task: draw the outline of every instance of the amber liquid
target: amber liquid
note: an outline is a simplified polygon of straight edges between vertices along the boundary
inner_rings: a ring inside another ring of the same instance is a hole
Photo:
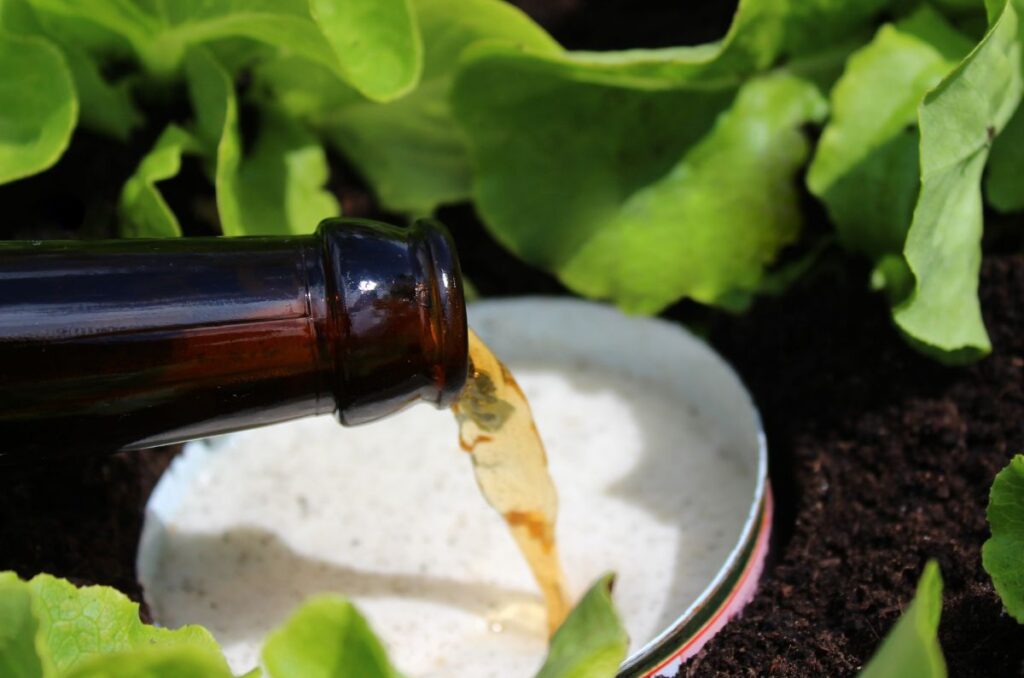
[[[542,592],[546,607],[549,633],[553,633],[569,613],[570,607],[555,536],[557,494],[548,470],[546,454],[526,397],[505,365],[500,362],[471,329],[469,335],[470,372],[468,380],[460,398],[453,408],[459,424],[460,447],[471,454],[477,483],[489,504],[502,515]]]

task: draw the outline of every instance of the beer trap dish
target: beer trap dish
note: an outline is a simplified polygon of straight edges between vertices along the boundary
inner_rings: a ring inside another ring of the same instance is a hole
[[[400,671],[411,677],[532,676],[543,660],[547,642],[544,608],[535,584],[501,519],[478,494],[467,454],[459,449],[452,413],[417,406],[382,422],[346,429],[327,416],[191,443],[164,476],[150,499],[138,561],[139,576],[156,622],[169,627],[198,622],[215,634],[236,672],[255,667],[263,637],[307,596],[327,591],[347,595],[364,613]],[[765,443],[757,412],[736,375],[710,348],[678,326],[655,319],[630,317],[599,304],[569,299],[527,298],[474,303],[469,322],[515,375],[527,395],[544,442],[559,498],[557,534],[571,595],[576,600],[602,572],[617,572],[614,600],[632,641],[621,676],[671,675],[751,599],[763,565],[772,517]]]

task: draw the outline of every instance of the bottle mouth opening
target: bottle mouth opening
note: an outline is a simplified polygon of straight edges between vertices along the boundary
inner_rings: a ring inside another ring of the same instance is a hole
[[[432,381],[436,389],[436,397],[432,399],[438,408],[448,408],[456,402],[466,383],[469,369],[467,317],[461,271],[454,242],[446,228],[434,220],[422,219],[414,223],[414,238],[425,245],[430,264],[429,278],[432,282],[431,291],[433,312],[432,329],[435,353],[433,363]]]

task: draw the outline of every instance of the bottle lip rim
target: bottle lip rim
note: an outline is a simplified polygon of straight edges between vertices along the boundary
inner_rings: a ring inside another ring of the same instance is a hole
[[[437,338],[434,382],[438,388],[435,403],[439,408],[448,408],[456,402],[467,381],[469,368],[468,345],[468,324],[461,269],[454,240],[446,227],[435,219],[423,218],[415,221],[413,225],[414,237],[425,245],[432,269],[430,273],[436,312],[433,319]]]

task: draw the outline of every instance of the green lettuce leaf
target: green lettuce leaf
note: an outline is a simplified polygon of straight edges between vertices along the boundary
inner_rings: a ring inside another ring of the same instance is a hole
[[[222,231],[226,235],[238,235],[244,233],[241,216],[242,207],[238,203],[236,180],[241,157],[241,139],[238,127],[238,105],[231,77],[223,67],[207,50],[197,48],[189,51],[185,61],[186,80],[196,119],[194,133],[207,158],[214,184],[218,214]]]
[[[719,113],[733,100],[734,91],[646,91],[593,84],[575,77],[583,68],[568,62],[557,64],[509,50],[486,47],[474,50],[456,79],[452,96],[453,112],[467,136],[475,169],[474,199],[491,232],[509,249],[533,264],[558,272],[602,225],[616,216],[623,202],[632,194],[668,173],[690,147],[711,129]]]
[[[486,223],[501,243],[529,262],[554,272],[570,287],[589,296],[613,299],[628,310],[652,313],[684,296],[734,309],[743,307],[780,249],[796,237],[800,224],[793,179],[809,148],[797,128],[822,117],[825,105],[809,85],[828,82],[849,49],[848,41],[877,14],[884,2],[749,0],[741,2],[729,32],[721,42],[694,47],[603,53],[535,53],[483,45],[468,52],[452,93],[453,110],[468,139],[475,170],[473,196]],[[751,76],[788,59],[784,72],[762,81]],[[725,113],[739,92],[735,110]]]
[[[937,7],[951,14],[972,13],[985,9],[985,2],[982,0],[936,0],[932,3]]]
[[[373,633],[366,621],[351,603],[337,596],[323,595],[308,600],[278,629],[268,636],[262,651],[262,661],[269,678],[335,678],[339,676],[357,676],[361,678],[396,678],[400,675],[391,665],[380,642]]]
[[[113,35],[127,43],[148,72],[162,76],[179,71],[191,46],[242,38],[269,45],[282,53],[296,55],[327,68],[371,99],[386,100],[399,96],[414,85],[422,66],[419,36],[406,0],[349,0],[343,5],[312,0],[181,0],[139,3],[119,0],[30,0],[31,4],[57,25],[78,24],[92,29],[78,29],[91,37]]]
[[[101,655],[83,663],[61,678],[232,678],[232,674],[220,653],[192,646],[175,647],[154,647]]]
[[[515,44],[541,53],[557,50],[557,43],[522,12],[498,0],[417,0],[415,4],[425,42],[425,67],[421,86],[399,101],[384,105],[358,101],[342,108],[328,119],[325,129],[328,139],[351,159],[372,184],[382,203],[390,209],[428,215],[440,204],[468,199],[471,189],[471,167],[465,141],[451,115],[449,97],[460,58],[466,50],[477,44]]]
[[[795,174],[808,157],[809,145],[800,130],[803,124],[823,118],[826,105],[815,87],[796,77],[781,75],[753,79],[743,86],[733,106],[719,118],[711,132],[687,152],[666,175],[628,196],[611,219],[605,222],[560,269],[560,277],[573,288],[593,297],[613,299],[630,312],[656,313],[682,296],[725,306],[743,305],[735,300],[757,290],[765,267],[783,246],[795,240],[801,225]]]
[[[0,29],[0,70],[4,75],[0,82],[0,184],[41,172],[56,163],[67,147],[78,116],[78,103],[70,70],[59,49],[42,37],[7,33]]]
[[[992,145],[987,170],[985,190],[988,201],[994,208],[1002,212],[1018,211],[1024,209],[1024,106],[1018,106],[1017,110],[1002,132],[998,135]],[[1018,39],[1024,44],[1024,0],[1011,0],[1018,17]],[[990,20],[994,22],[999,15],[1006,0],[985,0]]]
[[[145,68],[154,74],[166,74],[179,69],[190,46],[225,38],[244,37],[300,53],[307,58],[336,68],[335,57],[330,45],[310,15],[308,6],[304,0],[176,0],[172,2],[124,2],[120,0],[94,0],[84,3],[73,0],[31,0],[32,5],[53,16],[80,24],[93,24],[100,30],[118,35],[128,42]]]
[[[552,637],[547,658],[536,678],[608,678],[615,675],[627,652],[629,639],[614,608],[611,597],[614,575],[606,574],[592,586]]]
[[[1017,455],[996,477],[991,489],[987,515],[992,535],[985,543],[982,550],[982,562],[1007,610],[1019,623],[1024,623],[1024,455]]]
[[[310,233],[323,219],[340,215],[340,207],[333,194],[323,188],[329,174],[329,168],[325,152],[315,137],[296,121],[271,108],[262,110],[259,133],[250,154],[243,158],[231,187],[240,217],[237,226],[226,232],[250,235],[284,235]]]
[[[80,123],[83,128],[102,133],[124,142],[128,140],[130,134],[142,124],[143,118],[136,106],[127,83],[114,84],[103,78],[96,60],[84,51],[69,45],[63,45],[62,48],[73,77],[80,105]]]
[[[85,52],[94,58],[99,58],[124,61],[132,59],[134,54],[131,44],[121,35],[91,20],[85,21],[75,15],[66,15],[60,12],[53,12],[48,9],[46,0],[4,0],[0,5],[0,13],[16,17],[19,32],[39,33],[50,39],[62,49],[69,47]],[[63,3],[55,3],[59,8]]]
[[[926,93],[937,85],[971,49],[972,43],[948,24],[938,13],[926,6],[900,22],[883,26],[872,41],[849,58],[844,72],[831,92],[831,117],[822,134],[807,176],[808,189],[825,203],[843,245],[874,258],[901,253],[918,193],[920,170],[918,161],[919,135],[917,127],[917,110]]]
[[[65,62],[70,70],[79,103],[79,122],[84,128],[106,134],[125,142],[132,131],[142,123],[142,117],[135,106],[128,88],[123,84],[114,84],[107,81],[101,73],[97,60],[85,49],[79,46],[80,42],[87,44],[87,40],[80,41],[62,31],[47,24],[25,0],[5,0],[0,6],[0,25],[13,33],[45,37],[62,52]]]
[[[787,59],[817,57],[820,53],[843,49],[879,12],[890,4],[890,0],[861,0],[855,3],[844,0],[741,0],[727,34],[721,41],[698,46],[655,49],[638,49],[610,52],[573,52],[569,58],[588,67],[577,72],[578,77],[593,82],[639,88],[661,89],[688,86],[736,87],[752,75]]]
[[[182,676],[228,678],[232,675],[212,636],[203,628],[191,625],[172,631],[143,624],[138,618],[138,606],[110,587],[92,586],[77,588],[65,580],[42,574],[26,583],[10,572],[0,572],[0,676],[15,678],[175,678]],[[333,594],[308,598],[284,623],[267,637],[262,652],[262,665],[245,674],[244,678],[333,678],[352,675],[361,678],[401,678],[368,623],[350,602]],[[611,601],[612,575],[608,574],[594,584],[552,638],[548,657],[537,678],[607,678],[614,675],[628,648],[628,639]]]
[[[1018,38],[1018,18],[1010,2],[972,53],[924,99],[919,111],[921,188],[903,253],[916,282],[907,299],[893,310],[897,325],[922,350],[948,363],[974,359],[989,352],[991,347],[983,324],[977,292],[981,255],[982,204],[980,182],[992,139],[1004,127],[1021,99],[1021,44]]]
[[[249,154],[244,158],[238,116],[238,104],[229,74],[206,50],[195,49],[185,59],[190,92],[197,118],[196,135],[209,157],[215,159],[213,171],[218,212],[224,235],[265,235],[310,233],[322,219],[337,215],[341,209],[333,196],[322,188],[329,174],[326,157],[318,142],[295,121],[269,108],[263,111],[259,136]]]
[[[989,203],[996,209],[1002,212],[1010,212],[1024,210],[1024,107],[1019,106],[1016,112],[993,143],[988,163],[985,184],[985,193]]]
[[[990,350],[977,299],[982,214],[980,182],[991,142],[1005,125],[1021,97],[1019,22],[1012,6],[1006,5],[980,43],[968,55],[969,43],[933,10],[923,7],[903,21],[883,27],[872,42],[852,56],[832,93],[833,116],[822,136],[808,176],[808,187],[825,202],[844,245],[873,257],[878,262],[872,286],[885,288],[893,302],[896,323],[915,347],[943,361],[953,363],[976,359]]]
[[[151,151],[144,157],[135,173],[129,178],[122,190],[119,202],[120,232],[123,237],[145,237],[152,238],[181,236],[181,229],[177,219],[156,186],[157,182],[175,177],[180,170],[183,154],[201,152],[200,145],[193,135],[176,125],[170,125],[161,135]]]
[[[140,51],[149,51],[152,47],[150,41],[161,23],[155,14],[148,12],[143,3],[108,0],[93,0],[88,3],[81,3],[74,0],[27,0],[49,27],[56,27],[65,38],[80,46],[84,43],[105,51],[117,42]],[[156,8],[150,3],[151,8]]]
[[[59,673],[73,670],[95,657],[112,653],[157,647],[194,647],[209,653],[219,653],[218,645],[209,632],[199,626],[186,626],[175,630],[159,628],[143,624],[139,618],[138,605],[119,592],[108,587],[92,586],[78,588],[66,581],[45,574],[34,577],[28,584],[34,599],[33,607],[39,623],[37,647]]]
[[[474,191],[478,208],[491,230],[504,245],[528,261],[553,271],[570,287],[591,297],[610,298],[629,311],[653,313],[683,296],[734,307],[736,298],[757,288],[764,268],[782,247],[794,239],[801,225],[793,177],[809,151],[799,127],[824,116],[825,102],[812,85],[786,73],[749,81],[734,98],[733,90],[653,91],[606,87],[574,78],[583,67],[566,64],[560,67],[502,50],[476,54],[460,75],[453,97],[456,113],[470,139],[477,173]]]
[[[910,676],[917,678],[944,678],[948,674],[937,635],[942,606],[942,580],[938,565],[935,561],[929,561],[926,565],[918,584],[914,598],[894,627],[889,632],[875,655],[860,674],[860,678],[902,678]]]
[[[423,47],[410,0],[309,0],[313,17],[330,44],[345,80],[371,100],[384,101],[397,98],[407,93],[416,85],[423,67]]]
[[[36,650],[36,641],[39,625],[32,608],[32,593],[27,584],[19,579],[13,572],[1,572],[0,577],[0,674],[6,678],[42,678],[44,674],[44,666]]]
[[[470,197],[471,168],[463,136],[452,118],[448,98],[461,55],[472,46],[483,42],[520,45],[538,52],[558,51],[558,45],[523,13],[501,0],[417,0],[413,1],[424,43],[424,70],[419,86],[401,99],[382,104],[367,100],[335,78],[327,69],[298,58],[283,58],[258,68],[256,78],[270,99],[289,113],[309,122],[352,161],[373,187],[382,204],[390,210],[428,214],[439,205]]]
[[[0,676],[14,678],[123,677],[201,675],[214,677],[231,675],[215,641],[205,629],[193,625],[171,630],[144,625],[138,617],[138,605],[114,589],[98,586],[77,588],[68,581],[41,574],[26,583],[11,572],[2,572],[0,576]],[[203,673],[173,672],[171,667],[204,669]]]

